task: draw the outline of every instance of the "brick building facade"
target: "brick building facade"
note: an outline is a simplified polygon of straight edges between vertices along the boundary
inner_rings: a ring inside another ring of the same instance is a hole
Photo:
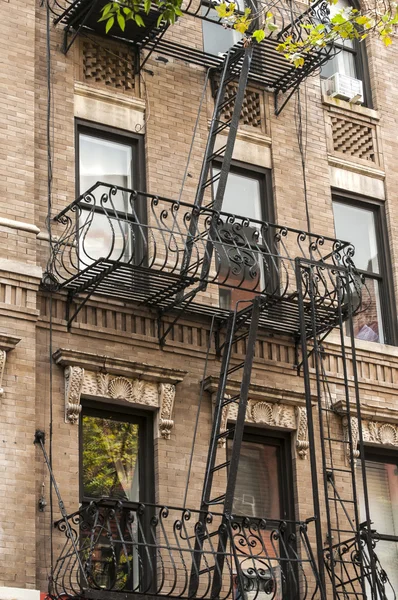
[[[64,289],[51,291],[42,283],[65,223],[51,220],[98,180],[193,204],[214,103],[210,80],[204,91],[206,68],[154,50],[139,73],[134,46],[87,32],[78,36],[66,55],[62,52],[63,28],[52,25],[53,13],[38,3],[3,0],[3,29],[0,41],[2,94],[0,164],[3,203],[0,208],[1,411],[0,590],[4,598],[29,598],[45,591],[66,535],[51,525],[61,516],[42,453],[33,442],[36,429],[46,432],[46,446],[67,513],[74,513],[85,500],[84,422],[124,422],[139,428],[140,491],[131,500],[183,507],[187,476],[191,474],[185,505],[198,510],[212,425],[212,410],[220,374],[220,361],[214,342],[215,326],[210,312],[185,312],[173,326],[164,345],[159,345],[159,330],[165,331],[176,315],[167,313],[160,319],[155,305],[127,301],[121,292],[92,295],[68,325],[85,292],[74,298]],[[356,264],[366,276],[369,307],[355,318],[357,364],[370,503],[378,533],[398,536],[398,401],[396,395],[398,364],[395,297],[398,292],[397,122],[398,88],[394,75],[398,51],[396,44],[386,50],[376,39],[368,39],[362,55],[362,76],[368,91],[364,105],[337,100],[323,94],[319,70],[305,80],[278,116],[274,115],[274,95],[252,80],[246,91],[226,201],[242,216],[250,203],[250,217],[305,231],[345,239],[357,245]],[[299,340],[260,328],[251,382],[236,508],[252,515],[303,521],[314,516],[304,380],[297,365],[300,361]],[[349,426],[345,412],[337,408],[344,392],[344,366],[352,383],[353,365],[349,347],[343,364],[339,336],[332,331],[323,344],[322,359],[334,408],[329,422],[336,439],[345,437],[350,427],[357,445],[355,410]],[[203,50],[203,21],[188,16],[168,31],[165,38]],[[220,291],[216,281],[199,294],[198,304],[218,308],[248,295]],[[392,584],[397,585],[397,539],[378,542]],[[126,228],[112,240],[99,229],[86,238],[95,260],[106,244],[126,244]],[[316,402],[314,364],[311,370],[318,472],[322,472]],[[349,469],[350,461],[345,444],[332,442],[335,465]],[[227,384],[227,394],[237,393],[240,377],[232,375]],[[233,360],[237,362],[245,355],[244,341],[233,347]],[[306,191],[299,147],[300,135],[305,157]],[[233,409],[224,416],[223,426],[235,418]],[[151,266],[165,259],[163,247]],[[325,545],[325,511],[320,501]],[[253,191],[254,201],[238,195]],[[199,397],[202,401],[197,425],[196,418]],[[69,248],[82,242],[70,238]],[[272,515],[256,514],[266,508]],[[196,441],[190,463],[193,437]]]

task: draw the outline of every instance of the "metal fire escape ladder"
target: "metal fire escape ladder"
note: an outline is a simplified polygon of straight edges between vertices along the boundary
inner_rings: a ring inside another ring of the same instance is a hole
[[[204,206],[210,210],[220,211],[222,207],[236,139],[252,58],[253,49],[250,44],[248,47],[233,48],[228,51],[223,64],[206,146],[196,193],[194,205],[199,209]],[[208,273],[213,253],[212,230],[215,226],[217,217],[213,217],[214,225],[210,226],[209,236],[203,258],[201,259],[202,267],[201,282],[198,288],[188,293],[183,299],[181,294],[179,298],[185,300],[207,286],[203,281],[203,275]],[[182,275],[189,274],[192,249],[196,234],[199,214],[194,211],[190,224],[181,271]],[[217,136],[224,131],[228,132],[225,143],[216,149]],[[237,79],[239,75],[236,91],[231,94],[228,90],[229,84]],[[213,173],[212,166],[216,159],[219,163],[219,169],[218,173]],[[231,118],[224,120],[223,115],[226,109],[232,114]],[[208,203],[204,205],[206,193],[212,198]],[[212,193],[214,184],[218,184],[216,194]]]
[[[317,285],[320,267],[313,264],[298,263],[296,273],[300,301],[301,339],[304,380],[307,402],[310,444],[314,444],[311,399],[316,392],[322,471],[319,488],[323,487],[324,501],[320,503],[321,493],[318,489],[318,466],[314,451],[311,455],[314,503],[315,512],[319,514],[320,504],[325,506],[327,533],[323,537],[319,524],[317,533],[318,559],[320,570],[323,562],[330,577],[334,600],[386,600],[385,586],[375,550],[375,540],[372,533],[367,490],[361,418],[361,412],[355,350],[352,291],[356,287],[355,276],[350,269],[336,269],[336,318],[335,331],[339,333],[340,350],[333,350],[334,359],[343,367],[343,393],[336,398],[332,398],[325,366],[326,357],[317,333],[318,311]],[[365,509],[365,522],[361,523],[359,511],[359,492],[361,488]],[[336,415],[342,415],[344,427],[336,427]],[[350,340],[349,353],[345,346],[346,327]],[[307,310],[302,302],[305,293],[310,301]],[[305,310],[311,314],[311,325],[305,318]],[[351,360],[352,366],[349,373],[348,364]]]
[[[225,552],[229,536],[228,520],[232,513],[233,502],[247,406],[250,381],[253,363],[261,309],[264,299],[258,295],[250,304],[241,310],[238,310],[239,303],[228,319],[224,343],[221,348],[222,354],[220,375],[215,404],[210,444],[208,452],[201,502],[202,520],[204,525],[207,512],[212,510],[215,505],[223,505],[223,525],[219,532],[216,564],[212,567],[215,571],[212,584],[211,597],[216,599],[221,591]],[[200,569],[202,558],[202,550],[205,537],[198,536],[196,541],[194,559],[191,572],[189,597],[195,596],[197,592],[199,575],[208,568]],[[246,354],[244,360],[235,365],[231,365],[231,357],[234,344],[243,340],[246,344]],[[236,395],[230,396],[226,394],[227,382],[231,375],[241,371],[241,380],[240,391]],[[225,412],[233,403],[238,406],[236,422],[234,426],[226,426],[225,431],[221,431],[221,426]],[[217,451],[221,442],[226,441],[227,437],[231,439],[231,447],[225,459],[217,464]],[[224,477],[217,491],[213,492],[215,473],[223,473]],[[239,568],[237,568],[238,587],[242,587],[239,581]]]

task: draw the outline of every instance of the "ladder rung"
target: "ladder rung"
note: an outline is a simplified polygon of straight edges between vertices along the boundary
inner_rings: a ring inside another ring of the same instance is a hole
[[[329,497],[327,498],[329,501],[338,502],[341,504],[349,503],[351,504],[355,504],[354,500],[343,499],[338,497]]]
[[[355,531],[353,530],[346,530],[331,528],[330,531],[338,533],[346,533],[351,535],[352,537],[355,533]]]
[[[211,471],[213,473],[222,469],[230,465],[230,460],[228,460],[223,463],[221,463],[212,468]]]
[[[352,474],[352,470],[346,469],[341,469],[337,468],[327,467],[327,471],[334,472],[339,472]]]
[[[245,365],[245,362],[243,360],[242,362],[235,366],[230,368],[227,372],[227,375],[230,375],[240,369]]]
[[[349,442],[348,440],[344,440],[336,438],[332,438],[326,437],[324,439],[325,442],[329,441],[341,443],[348,444]]]
[[[233,345],[244,339],[245,339],[248,337],[249,333],[248,331],[245,332],[236,337],[231,340],[231,345]]]
[[[216,436],[216,440],[222,439],[229,436],[229,434],[234,432],[235,430],[234,426],[233,428],[230,428],[220,433]]]
[[[218,150],[214,152],[208,157],[207,162],[209,163],[213,162],[214,159],[221,156],[224,152],[227,146],[227,144],[226,144],[222,146],[218,149]]]
[[[224,108],[230,104],[235,101],[237,94],[232,94],[228,99],[223,101],[219,106],[218,108],[218,112],[221,112]]]
[[[203,184],[201,188],[202,190],[206,189],[209,185],[211,185],[215,182],[220,178],[221,172],[218,172],[209,179]]]
[[[225,492],[224,494],[221,495],[205,503],[206,504],[210,506],[210,505],[221,504],[225,500],[226,496]]]
[[[213,135],[217,135],[221,132],[228,127],[230,127],[230,122],[228,121],[224,122],[218,128],[214,130]]]
[[[235,395],[230,398],[225,398],[221,404],[222,407],[228,406],[230,404],[235,402],[240,399],[240,393]]]

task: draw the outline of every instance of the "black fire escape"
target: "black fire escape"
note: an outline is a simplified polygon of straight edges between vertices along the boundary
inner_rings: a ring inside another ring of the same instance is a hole
[[[358,380],[355,365],[353,318],[361,309],[362,283],[353,263],[354,248],[346,242],[221,211],[247,81],[252,80],[275,92],[292,90],[328,57],[323,49],[308,56],[303,70],[295,70],[275,52],[275,44],[285,36],[306,30],[300,27],[317,13],[314,6],[298,17],[294,14],[281,33],[257,48],[233,47],[224,58],[212,63],[218,70],[219,86],[196,195],[191,204],[99,182],[55,216],[58,239],[54,243],[47,281],[67,292],[70,325],[92,294],[110,296],[157,311],[161,324],[166,314],[169,319],[159,334],[162,344],[181,313],[216,317],[221,368],[212,431],[200,506],[193,509],[143,504],[95,502],[68,516],[51,473],[63,517],[55,524],[66,536],[51,578],[50,595],[55,598],[132,599],[155,597],[209,600],[236,598],[251,600],[317,598],[387,600],[389,580],[377,559],[376,544],[367,497]],[[290,336],[301,346],[301,369],[306,393],[314,511],[299,521],[272,521],[265,515],[253,517],[233,515],[233,500],[258,331]],[[323,340],[332,329],[340,333],[344,379],[338,409],[333,404],[323,363]],[[97,17],[102,0],[75,0],[56,20],[66,25],[66,39],[83,28],[98,30]],[[166,40],[168,30],[155,28],[156,14],[143,31],[126,31],[127,43],[175,56],[182,51]],[[331,433],[330,420],[337,411],[348,419],[348,436]],[[221,430],[223,410],[233,403],[237,406],[236,422]],[[358,516],[358,479],[362,480],[366,511],[365,523]],[[236,342],[245,341],[246,355],[240,364],[230,359]],[[231,310],[218,306],[218,289],[231,290]],[[227,380],[233,375],[240,378],[240,392],[231,397],[226,394]],[[351,425],[354,414],[359,423],[359,460]],[[346,458],[345,469],[335,466],[336,447]],[[229,456],[221,451],[219,441],[227,436],[231,441]],[[101,250],[96,244],[96,223],[100,215],[102,232]],[[238,80],[235,96],[225,94],[231,79]],[[225,144],[216,150],[216,137],[224,131]],[[210,167],[215,157],[222,163],[216,174]],[[183,58],[194,63],[196,54],[188,49]],[[185,12],[205,18],[203,11],[192,11],[190,2]],[[227,122],[221,115],[227,103],[231,117]],[[48,463],[42,434],[36,436]],[[347,326],[351,348],[344,347]],[[321,469],[317,463],[316,445],[321,453]],[[347,359],[352,360],[352,372],[348,373]],[[201,53],[200,64],[210,59]],[[313,407],[314,389],[318,404]],[[321,521],[325,512],[326,529]]]

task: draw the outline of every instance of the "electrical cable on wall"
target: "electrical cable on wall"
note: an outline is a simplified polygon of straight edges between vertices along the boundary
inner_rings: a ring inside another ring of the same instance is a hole
[[[46,3],[46,59],[47,81],[47,104],[46,125],[47,147],[47,210],[46,223],[49,239],[50,252],[53,244],[51,224],[52,200],[53,168],[53,143],[54,139],[53,102],[51,48],[50,9],[48,1]],[[53,361],[52,357],[53,351],[53,324],[52,320],[53,306],[53,301],[52,290],[50,286],[49,293],[49,401],[49,461],[52,468],[53,425],[53,397],[52,393],[53,381]],[[53,491],[53,486],[50,478],[49,493],[50,515],[50,570],[49,579],[52,580],[54,568],[53,525],[54,520]]]

